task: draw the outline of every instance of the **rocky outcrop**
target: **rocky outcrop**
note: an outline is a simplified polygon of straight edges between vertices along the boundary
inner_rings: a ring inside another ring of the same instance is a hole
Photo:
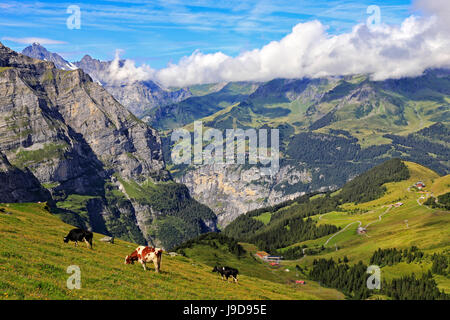
[[[273,205],[285,201],[292,199],[305,193],[306,192],[296,192],[290,193],[285,191],[285,185],[307,184],[311,182],[312,176],[309,171],[301,167],[283,166],[274,177],[261,175],[261,170],[257,167],[245,168],[244,166],[236,165],[204,165],[188,171],[181,177],[176,180],[186,185],[195,199],[211,208],[218,216],[218,222],[223,228],[240,215],[252,210]]]
[[[23,202],[37,202],[41,201],[43,202],[47,201],[51,202],[51,196],[47,189],[42,187],[37,178],[27,169],[21,170],[11,165],[5,155],[0,152],[0,202],[4,203]]]

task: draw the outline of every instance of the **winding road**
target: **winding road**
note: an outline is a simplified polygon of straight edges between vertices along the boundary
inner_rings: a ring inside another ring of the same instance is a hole
[[[389,206],[383,213],[379,215],[378,220],[376,220],[372,222],[371,222],[364,227],[365,228],[366,228],[370,225],[378,221],[381,221],[381,217],[387,213],[389,212],[392,207],[393,206]]]
[[[323,245],[326,246],[329,242],[332,239],[336,236],[344,231],[350,226],[356,223],[359,223],[359,228],[362,224],[361,221],[354,221],[345,226],[343,229],[334,234],[329,238],[326,241]],[[389,212],[393,205],[389,205],[385,211],[381,214],[378,217],[378,219],[369,223],[364,227],[365,229],[369,226],[376,222],[378,222],[382,220],[382,216],[383,216]],[[422,206],[423,205],[420,201],[420,198],[416,200],[418,204],[418,205]],[[318,220],[321,220],[323,216],[324,216],[330,213],[325,213],[320,216]],[[412,192],[409,186],[407,189],[408,192]],[[406,223],[406,227],[409,228],[408,222],[404,222]],[[366,234],[364,234],[368,237],[371,237]],[[373,212],[374,211],[370,211],[369,213]],[[303,249],[304,253],[305,249]],[[427,196],[429,196],[428,193]],[[425,207],[429,208],[426,206],[425,206]]]
[[[353,224],[358,223],[359,223],[359,226],[357,227],[361,227],[362,223],[361,221],[355,221],[350,223],[341,230],[334,234],[329,238],[327,240],[323,245],[326,246],[331,239],[332,239],[339,234],[344,231],[350,226]],[[382,216],[389,212],[392,207],[393,206],[389,206],[383,213],[378,216],[378,220],[373,221],[369,223],[364,227],[365,229],[370,225],[374,223],[382,220]],[[368,237],[369,237],[367,234],[365,235]],[[321,218],[320,216],[319,220]]]

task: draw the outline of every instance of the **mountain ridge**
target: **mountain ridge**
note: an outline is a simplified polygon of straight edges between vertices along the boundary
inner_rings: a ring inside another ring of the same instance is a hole
[[[48,61],[53,62],[58,69],[67,70],[65,71],[74,70],[78,68],[70,62],[66,60],[56,53],[49,52],[47,49],[38,43],[35,42],[31,45],[23,49],[22,54],[36,59]]]
[[[37,43],[35,43],[23,49],[22,54],[26,55],[33,58],[53,62],[58,69],[67,70],[83,69],[84,72],[90,75],[92,79],[106,88],[121,104],[125,106],[136,115],[140,116],[147,110],[149,110],[159,105],[163,105],[183,100],[192,95],[188,89],[169,90],[150,80],[143,81],[115,80],[110,70],[110,66],[115,61],[102,61],[93,58],[87,54],[79,61],[73,63],[66,60],[56,53],[49,52],[46,48]],[[119,67],[123,67],[125,60],[117,61]]]

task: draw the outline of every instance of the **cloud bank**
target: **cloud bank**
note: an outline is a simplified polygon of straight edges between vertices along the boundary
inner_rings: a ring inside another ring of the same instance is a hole
[[[66,42],[62,41],[49,39],[45,38],[39,38],[35,37],[21,38],[7,37],[3,37],[2,40],[6,40],[18,43],[25,44],[29,44],[38,43],[42,45],[49,45],[62,44],[66,44]]]
[[[233,58],[220,52],[207,54],[198,51],[183,58],[176,64],[170,64],[165,68],[156,70],[147,65],[137,67],[133,61],[127,59],[121,67],[118,54],[110,69],[110,76],[119,81],[153,80],[167,87],[181,87],[197,84],[236,81],[266,81],[276,78],[312,78],[337,75],[368,74],[375,80],[380,80],[421,75],[427,68],[450,68],[450,23],[447,15],[450,11],[450,2],[445,0],[418,0],[415,6],[424,12],[424,16],[418,17],[412,16],[406,19],[398,26],[379,25],[371,28],[363,24],[356,25],[351,32],[337,35],[328,35],[326,26],[317,20],[296,25],[289,34],[279,41],[273,41],[261,48],[245,52]]]

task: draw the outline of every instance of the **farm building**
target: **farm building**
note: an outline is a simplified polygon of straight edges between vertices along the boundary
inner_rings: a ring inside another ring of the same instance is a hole
[[[425,183],[421,182],[423,181],[418,181],[417,183],[416,181],[415,187],[419,189],[420,190],[425,187]]]
[[[257,253],[256,251],[256,256],[260,258],[261,259],[265,259],[263,258],[269,256],[269,254],[267,252],[263,251],[258,251]]]
[[[366,233],[366,229],[362,227],[358,227],[357,232],[359,234],[365,234]]]
[[[306,283],[306,281],[302,280],[296,280],[296,284],[300,284],[305,285]]]
[[[272,256],[268,255],[264,257],[263,256],[263,260],[265,260],[267,262],[275,262],[279,263],[280,260],[282,260],[282,257],[276,256]]]
[[[403,205],[403,203],[402,202],[398,202],[394,204],[394,207],[399,207]]]

